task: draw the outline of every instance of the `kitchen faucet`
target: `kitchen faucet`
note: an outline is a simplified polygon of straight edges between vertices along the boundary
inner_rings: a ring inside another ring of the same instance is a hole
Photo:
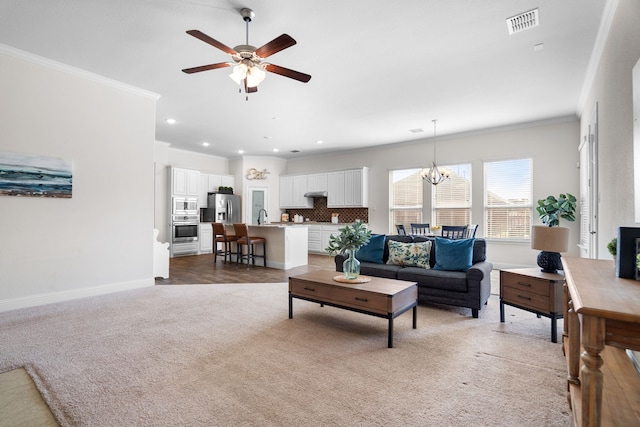
[[[259,210],[258,215],[257,222],[259,226],[261,223],[261,213],[264,212],[265,223],[268,216],[267,212],[264,208]]]

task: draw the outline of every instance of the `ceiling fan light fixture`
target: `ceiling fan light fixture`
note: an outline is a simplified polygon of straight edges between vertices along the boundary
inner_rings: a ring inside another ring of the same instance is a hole
[[[228,76],[240,86],[242,82],[245,78],[247,74],[247,66],[242,63],[237,65],[233,68],[233,72]]]
[[[247,87],[256,87],[265,79],[266,75],[265,71],[261,67],[254,65],[248,69],[246,76],[247,82]]]

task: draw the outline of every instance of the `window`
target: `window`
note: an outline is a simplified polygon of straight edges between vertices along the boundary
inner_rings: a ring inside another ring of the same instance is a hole
[[[527,158],[498,161],[484,162],[484,169],[485,191],[484,197],[485,201],[485,237],[495,239],[530,239],[532,204],[532,158]]]
[[[400,170],[390,171],[390,229],[395,235],[397,224],[403,224],[408,232],[410,232],[410,223],[422,223],[423,195],[423,182],[420,173],[421,169],[406,169]]]
[[[458,165],[451,165],[439,166],[440,169],[448,169],[451,173],[450,178],[436,186],[433,186],[432,195],[433,199],[432,206],[432,225],[467,225],[471,223],[471,164],[462,164]]]

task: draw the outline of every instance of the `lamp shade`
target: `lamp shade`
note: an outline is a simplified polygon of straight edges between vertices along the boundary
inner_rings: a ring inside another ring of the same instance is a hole
[[[533,225],[531,231],[531,248],[547,252],[564,252],[568,251],[569,232],[569,228],[565,227],[553,227],[538,225]]]

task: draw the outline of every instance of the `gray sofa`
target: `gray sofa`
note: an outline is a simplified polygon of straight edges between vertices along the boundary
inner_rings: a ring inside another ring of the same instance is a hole
[[[418,302],[443,304],[471,308],[473,318],[478,318],[479,310],[487,303],[491,290],[491,272],[493,268],[492,263],[486,260],[486,240],[478,238],[474,241],[472,266],[466,272],[460,271],[446,271],[386,264],[389,257],[388,241],[393,240],[406,243],[417,242],[424,242],[430,238],[419,236],[410,236],[390,235],[385,237],[383,260],[383,264],[361,261],[361,267],[360,274],[365,275],[417,282],[418,286]],[[336,271],[342,272],[342,266],[345,259],[345,255],[339,254],[335,256]],[[435,266],[437,254],[433,243],[431,250],[429,263],[431,267]]]

